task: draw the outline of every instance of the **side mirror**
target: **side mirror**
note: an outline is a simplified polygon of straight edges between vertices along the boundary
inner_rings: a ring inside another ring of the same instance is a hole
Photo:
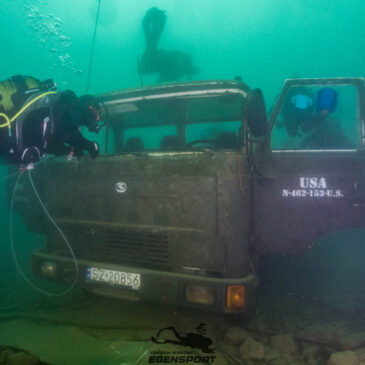
[[[268,124],[266,111],[264,99],[262,93],[260,89],[255,89],[250,91],[247,98],[246,111],[246,118],[248,126],[250,131],[254,137],[262,137],[268,134]]]

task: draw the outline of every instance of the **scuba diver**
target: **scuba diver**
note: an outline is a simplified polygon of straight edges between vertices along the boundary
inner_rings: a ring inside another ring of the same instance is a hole
[[[324,87],[317,92],[316,99],[315,112],[309,120],[308,118],[308,125],[304,127],[306,133],[311,133],[302,140],[300,148],[308,149],[351,149],[355,148],[355,144],[346,136],[339,121],[331,115],[336,111],[338,104],[338,94],[336,90],[328,87]]]
[[[8,162],[18,165],[22,168],[30,168],[46,154],[67,155],[71,158],[75,155],[80,158],[85,150],[94,158],[98,156],[99,150],[98,143],[90,141],[83,137],[80,131],[80,126],[86,126],[90,131],[98,133],[102,127],[98,124],[100,120],[100,106],[96,99],[90,95],[86,95],[79,97],[72,91],[57,92],[55,85],[52,80],[40,81],[32,77],[18,75],[0,83],[0,155],[7,157]]]
[[[279,127],[284,126],[288,135],[293,138],[294,137],[300,135],[301,132],[307,133],[314,108],[314,96],[311,91],[305,88],[292,88],[290,91],[282,110],[283,119],[279,126]]]
[[[197,74],[199,71],[193,64],[190,56],[182,52],[175,50],[166,51],[158,49],[158,43],[165,26],[166,20],[166,16],[165,12],[155,7],[151,7],[146,13],[143,19],[143,29],[145,37],[146,46],[145,51],[138,63],[138,73],[143,81],[143,75],[147,75],[155,73],[159,73],[158,82],[179,80],[185,76],[186,76],[188,80],[191,80],[192,75]]]

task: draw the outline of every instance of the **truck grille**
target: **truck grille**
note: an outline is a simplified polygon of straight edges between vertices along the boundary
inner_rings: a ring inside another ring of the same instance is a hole
[[[168,238],[165,234],[133,232],[129,231],[117,231],[115,230],[97,231],[90,230],[85,232],[79,232],[73,235],[76,239],[72,241],[72,246],[77,259],[82,259],[106,263],[119,264],[145,268],[162,269],[169,269],[168,251],[169,247]],[[71,256],[64,247],[62,251],[56,253],[66,256]]]

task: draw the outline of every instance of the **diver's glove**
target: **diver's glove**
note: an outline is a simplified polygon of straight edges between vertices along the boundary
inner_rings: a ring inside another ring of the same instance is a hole
[[[71,147],[67,155],[67,160],[70,161],[75,157],[79,159],[80,160],[83,155],[83,150],[80,148]]]
[[[99,146],[97,142],[92,142],[91,146],[89,147],[91,147],[88,152],[89,152],[89,153],[92,158],[96,158],[99,154],[100,148],[99,150]]]

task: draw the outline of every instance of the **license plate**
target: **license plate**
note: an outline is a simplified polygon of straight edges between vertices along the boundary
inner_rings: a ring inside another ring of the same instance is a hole
[[[92,267],[89,267],[87,271],[87,281],[93,281],[104,282],[117,285],[126,286],[136,290],[140,288],[141,281],[140,274],[125,272],[109,270]]]

